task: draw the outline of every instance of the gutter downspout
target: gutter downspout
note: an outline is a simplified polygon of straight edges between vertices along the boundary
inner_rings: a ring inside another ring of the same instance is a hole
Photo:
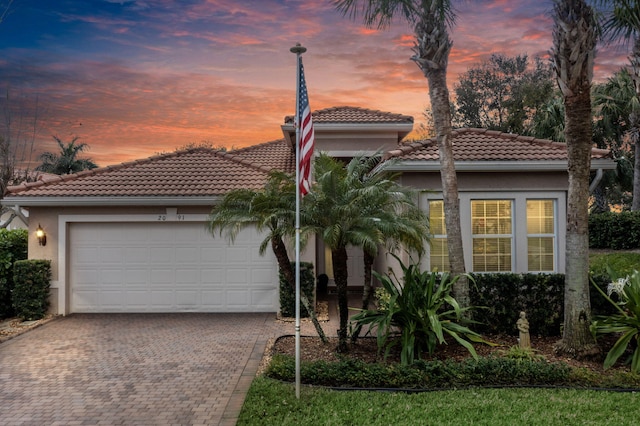
[[[603,177],[603,170],[601,169],[596,169],[596,174],[589,187],[589,192],[592,194],[595,190],[599,184]]]

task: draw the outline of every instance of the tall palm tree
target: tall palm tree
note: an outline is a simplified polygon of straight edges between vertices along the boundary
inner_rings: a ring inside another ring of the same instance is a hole
[[[554,0],[554,20],[552,61],[565,104],[565,137],[568,154],[568,169],[569,181],[567,211],[565,292],[564,299],[564,326],[562,340],[556,345],[559,351],[576,356],[587,355],[596,348],[589,330],[591,315],[589,292],[588,257],[588,215],[589,181],[592,141],[591,86],[597,37],[597,26],[592,8],[586,4],[585,0]]]
[[[633,199],[631,209],[635,211],[640,210],[640,111],[638,107],[640,98],[640,4],[635,0],[601,0],[600,3],[606,6],[612,6],[602,25],[606,39],[611,42],[619,40],[634,43],[629,58],[632,71],[631,76],[635,90],[635,98],[634,107],[629,115],[630,137],[635,150],[635,157],[633,187]]]
[[[285,173],[277,171],[272,171],[263,190],[238,189],[227,193],[221,202],[212,209],[207,226],[208,230],[214,235],[218,230],[221,236],[224,232],[232,242],[239,232],[248,227],[255,226],[259,232],[268,231],[259,248],[260,255],[264,255],[269,244],[275,255],[281,272],[292,289],[295,291],[295,272],[289,257],[284,239],[293,235],[295,211],[295,178]],[[301,302],[306,309],[320,338],[326,343],[327,339],[318,321],[313,306],[302,291],[300,295]]]
[[[42,163],[35,170],[59,175],[76,173],[85,170],[93,169],[99,167],[90,159],[86,158],[82,159],[77,156],[90,146],[85,143],[76,143],[79,137],[74,137],[70,143],[66,144],[57,136],[53,136],[60,149],[59,153],[47,152],[42,153],[39,158]]]
[[[420,256],[423,252],[428,230],[428,218],[422,210],[416,205],[417,194],[415,190],[398,184],[399,173],[388,172],[387,167],[391,165],[392,161],[382,162],[382,153],[377,153],[371,156],[362,155],[354,158],[347,164],[347,183],[348,187],[360,193],[359,197],[364,200],[360,214],[362,218],[374,218],[373,225],[377,230],[378,244],[371,247],[363,248],[364,274],[362,309],[368,309],[372,297],[371,286],[373,264],[381,246],[385,246],[390,250],[396,250],[402,247],[413,251]]]
[[[414,54],[411,58],[419,67],[427,79],[441,167],[441,176],[450,267],[450,272],[455,275],[462,275],[465,271],[463,247],[460,220],[460,212],[457,179],[454,162],[451,135],[451,114],[449,92],[446,81],[448,60],[452,44],[449,35],[449,28],[455,23],[455,15],[450,0],[333,0],[339,12],[354,18],[362,15],[366,26],[387,27],[395,15],[400,14],[413,26],[416,39],[413,48]],[[464,278],[458,280],[454,286],[454,295],[461,306],[470,306],[468,281]]]

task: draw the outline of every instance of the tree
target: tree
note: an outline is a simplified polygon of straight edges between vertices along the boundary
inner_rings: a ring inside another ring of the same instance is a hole
[[[425,241],[428,233],[428,219],[422,210],[416,205],[417,193],[413,190],[398,184],[399,174],[387,171],[387,167],[393,164],[392,160],[382,164],[382,155],[378,153],[369,157],[363,155],[354,158],[348,163],[346,177],[347,181],[346,186],[352,191],[358,191],[361,202],[360,216],[366,220],[373,219],[372,224],[376,231],[377,244],[363,246],[364,272],[364,277],[362,303],[362,310],[368,310],[372,296],[372,271],[374,262],[380,247],[384,245],[389,250],[398,250],[401,246],[419,255],[423,254]],[[352,334],[352,342],[359,337],[359,328]]]
[[[545,105],[553,95],[552,69],[537,56],[534,60],[533,67],[530,66],[527,54],[510,57],[500,54],[493,54],[489,60],[468,69],[454,86],[456,97],[456,126],[484,128],[519,134],[530,134],[532,122],[539,109]]]
[[[362,184],[360,171],[364,168],[362,157],[356,157],[347,166],[325,154],[321,154],[315,159],[314,168],[316,181],[310,193],[304,196],[301,212],[302,229],[304,233],[317,235],[331,251],[334,278],[337,289],[340,322],[338,332],[339,343],[338,352],[347,352],[348,300],[347,292],[348,278],[348,255],[347,246],[362,247],[368,255],[377,254],[378,246],[386,242],[385,225],[402,227],[403,220],[399,220],[397,225],[391,225],[392,206],[383,211],[370,207],[380,201],[380,196],[375,185]],[[392,201],[396,207],[403,206],[407,199],[399,203]]]
[[[597,349],[589,329],[591,314],[589,291],[588,256],[588,217],[589,183],[592,142],[591,100],[590,95],[597,35],[597,26],[592,8],[583,0],[554,0],[554,12],[553,47],[551,53],[552,61],[565,106],[565,136],[568,154],[568,169],[569,181],[567,211],[565,289],[564,304],[564,326],[562,339],[557,345],[558,351],[576,356],[584,356]]]
[[[634,163],[633,193],[632,210],[640,210],[640,112],[638,108],[640,96],[640,5],[637,1],[627,0],[601,0],[602,4],[606,6],[612,5],[603,23],[603,29],[606,39],[610,42],[621,40],[634,43],[629,58],[632,72],[631,76],[635,90],[635,99],[632,110],[629,116],[629,134],[631,143],[635,150]]]
[[[463,274],[465,270],[461,228],[457,178],[454,161],[451,137],[452,121],[449,92],[446,81],[448,60],[452,44],[449,34],[449,30],[455,22],[455,15],[450,0],[333,0],[339,12],[354,18],[362,15],[365,25],[383,28],[388,26],[393,18],[399,14],[413,26],[416,39],[412,49],[414,54],[411,58],[419,67],[427,79],[441,167],[441,177],[447,235],[447,241],[451,273],[455,276]],[[462,307],[470,306],[468,279],[461,277],[454,286],[454,295]]]
[[[290,260],[284,240],[294,234],[295,202],[295,178],[285,173],[277,171],[272,171],[263,190],[257,191],[246,189],[240,189],[231,191],[224,196],[221,202],[212,209],[207,227],[213,236],[218,230],[221,236],[224,232],[232,242],[240,230],[253,226],[260,232],[268,231],[259,248],[260,255],[264,255],[266,248],[270,244],[277,261],[280,270],[291,287],[295,292],[295,272]],[[323,342],[328,341],[318,321],[313,307],[303,292],[300,293],[301,302],[308,312],[316,330]]]
[[[74,137],[70,143],[66,144],[57,136],[53,136],[60,149],[60,153],[45,152],[39,156],[41,163],[35,170],[59,175],[76,173],[85,170],[93,169],[99,167],[89,158],[83,159],[78,158],[79,154],[90,146],[85,143],[76,143],[79,137]]]
[[[531,135],[543,139],[549,139],[558,142],[565,142],[565,133],[564,120],[565,110],[562,96],[558,93],[541,106],[537,113],[534,117],[531,129]]]
[[[8,186],[15,185],[25,181],[29,181],[33,179],[30,166],[33,155],[35,140],[40,130],[41,108],[37,97],[33,100],[22,94],[17,95],[7,90],[4,96],[0,97],[0,114],[2,114],[2,122],[0,127],[0,199],[2,198]],[[0,223],[0,228],[6,228],[17,215],[27,224],[29,220],[23,215],[21,210],[14,210],[4,205],[0,209],[0,216],[10,213],[6,219]]]
[[[591,212],[609,211],[609,205],[618,205],[628,209],[631,205],[628,201],[628,195],[633,193],[633,167],[632,163],[633,155],[629,142],[631,129],[629,118],[634,112],[640,110],[632,79],[628,70],[623,68],[603,83],[595,85],[592,91],[592,96],[594,108],[594,141],[599,148],[610,149],[617,161],[617,170],[605,172],[601,184],[594,190],[595,204]]]

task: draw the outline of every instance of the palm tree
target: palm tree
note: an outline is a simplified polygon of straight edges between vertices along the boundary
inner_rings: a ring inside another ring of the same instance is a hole
[[[38,157],[42,163],[35,170],[59,175],[76,173],[83,170],[93,169],[98,167],[90,158],[82,159],[78,158],[79,154],[90,147],[85,143],[76,143],[79,137],[74,137],[70,143],[66,144],[57,136],[53,136],[60,149],[60,153],[45,152]]]
[[[465,271],[464,258],[460,220],[460,212],[457,179],[454,162],[451,135],[451,112],[449,94],[446,80],[448,59],[452,44],[449,35],[449,28],[455,23],[455,14],[449,0],[334,0],[337,9],[344,14],[355,18],[362,13],[365,25],[370,26],[387,27],[395,15],[400,14],[413,26],[416,39],[413,47],[414,55],[411,59],[417,64],[427,79],[441,167],[441,176],[450,267],[450,272],[454,275],[462,275]],[[470,306],[468,281],[464,278],[458,280],[454,286],[454,295],[461,306]]]
[[[379,153],[370,157],[363,156],[352,159],[347,166],[347,175],[349,187],[358,189],[363,199],[361,216],[365,218],[374,218],[373,224],[377,231],[376,235],[379,239],[378,244],[372,247],[363,248],[364,277],[362,301],[362,311],[368,310],[372,297],[372,271],[374,262],[380,247],[385,246],[390,251],[396,251],[402,247],[411,251],[419,256],[423,254],[428,231],[428,218],[415,202],[417,196],[416,191],[398,184],[399,173],[389,173],[386,169],[393,161],[387,161],[381,165],[382,157]],[[358,338],[361,330],[357,327],[352,332],[351,341],[355,342]]]
[[[554,20],[552,60],[558,83],[563,96],[565,108],[565,137],[568,154],[568,169],[569,181],[567,211],[565,292],[564,301],[564,326],[562,339],[557,345],[558,351],[577,356],[586,355],[597,348],[589,329],[591,314],[589,291],[588,256],[588,217],[589,181],[592,141],[592,123],[590,95],[597,35],[597,26],[592,8],[583,0],[554,0]]]
[[[603,29],[605,36],[608,41],[624,40],[626,42],[633,42],[632,52],[629,57],[632,72],[631,76],[635,89],[635,107],[629,115],[630,135],[632,144],[635,149],[635,155],[632,210],[640,210],[640,112],[638,108],[640,96],[640,4],[634,0],[600,0],[604,6],[613,5],[603,24]]]
[[[221,202],[212,209],[207,227],[213,236],[218,230],[221,236],[224,232],[232,242],[242,229],[253,226],[259,231],[269,231],[259,247],[259,254],[263,255],[270,244],[276,257],[280,270],[291,287],[295,292],[295,272],[289,257],[284,240],[292,235],[294,229],[295,205],[295,178],[285,173],[277,171],[272,171],[263,190],[257,191],[246,189],[233,190],[226,194]],[[300,296],[301,302],[307,310],[317,332],[322,341],[326,343],[327,339],[318,321],[314,310],[305,294],[301,292]]]
[[[633,166],[630,160],[634,154],[627,150],[625,139],[631,131],[629,117],[636,111],[640,111],[640,107],[631,76],[628,69],[623,68],[603,83],[595,85],[592,94],[595,113],[594,138],[596,145],[600,148],[606,148],[611,150],[617,163],[617,171],[606,171],[601,182],[594,191],[595,205],[591,211],[596,212],[610,211],[609,204],[625,204],[626,194],[633,192]]]
[[[394,162],[388,161],[382,164],[382,153],[377,153],[369,157],[362,155],[354,158],[347,164],[347,184],[351,189],[360,192],[360,196],[364,201],[360,215],[365,218],[374,218],[373,224],[377,230],[378,244],[374,246],[363,248],[364,274],[362,309],[368,310],[372,295],[371,288],[372,268],[380,246],[386,245],[388,250],[397,250],[401,245],[419,255],[423,253],[425,240],[428,233],[428,219],[415,203],[417,196],[414,190],[398,184],[399,173],[392,173],[386,170]]]
[[[348,259],[347,246],[361,247],[364,251],[366,268],[370,270],[380,245],[384,244],[389,237],[409,242],[411,247],[422,248],[422,239],[426,234],[426,219],[413,202],[411,195],[400,187],[391,179],[387,179],[390,175],[379,169],[370,169],[377,159],[353,158],[347,166],[325,154],[320,154],[315,161],[315,175],[316,181],[311,192],[304,197],[301,221],[304,232],[317,234],[331,251],[334,276],[337,289],[340,322],[338,333],[339,341],[338,352],[347,352],[348,300],[347,294],[348,274],[347,263]],[[368,272],[369,285],[365,284],[370,295],[370,272]],[[388,206],[381,205],[385,200],[389,202]],[[389,191],[389,195],[382,195],[383,191]]]

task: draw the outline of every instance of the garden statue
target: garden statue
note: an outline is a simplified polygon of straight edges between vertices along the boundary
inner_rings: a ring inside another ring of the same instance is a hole
[[[519,332],[519,347],[525,349],[531,348],[530,336],[529,331],[529,323],[526,317],[526,314],[523,310],[520,314],[520,318],[517,321],[516,325]]]

